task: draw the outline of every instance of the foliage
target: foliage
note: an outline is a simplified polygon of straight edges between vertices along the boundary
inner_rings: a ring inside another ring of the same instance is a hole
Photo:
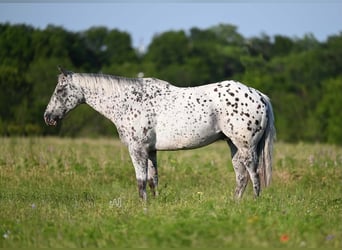
[[[141,75],[160,78],[179,86],[187,87],[231,79],[239,80],[262,91],[271,97],[275,113],[279,140],[288,141],[316,141],[342,144],[339,132],[340,123],[338,111],[341,106],[337,99],[331,99],[338,92],[342,77],[342,33],[330,36],[326,41],[317,41],[311,33],[301,38],[292,38],[281,35],[271,37],[264,33],[258,37],[244,38],[235,25],[221,24],[206,29],[192,28],[188,31],[166,31],[155,36],[144,53],[132,47],[130,34],[116,29],[112,30],[105,27],[93,27],[81,32],[71,32],[60,27],[51,25],[42,30],[23,25],[0,24],[0,99],[0,134],[5,135],[26,135],[33,134],[76,136],[85,135],[87,130],[92,136],[114,134],[105,118],[100,117],[89,109],[83,109],[72,113],[76,123],[64,122],[60,128],[52,129],[45,126],[41,117],[56,84],[57,64],[76,72],[97,72],[134,77]],[[96,128],[92,127],[95,123],[87,122],[96,116]],[[83,132],[78,123],[82,122]]]
[[[0,246],[5,248],[32,247],[208,247],[283,247],[293,248],[306,247],[342,248],[341,214],[342,204],[342,148],[320,144],[276,144],[273,180],[271,186],[263,191],[261,197],[255,201],[250,183],[241,202],[232,199],[235,186],[235,177],[229,157],[228,148],[225,142],[216,143],[207,147],[195,150],[171,152],[160,152],[158,156],[160,182],[159,197],[150,199],[146,204],[141,202],[138,197],[134,172],[127,149],[117,140],[64,139],[48,138],[2,138],[0,161]]]
[[[330,79],[324,82],[323,88],[322,93],[323,91],[323,97],[320,101],[317,107],[317,112],[321,121],[319,130],[320,129],[325,132],[323,139],[329,142],[333,143],[337,141],[342,141],[342,129],[341,131],[342,118],[340,115],[336,115],[341,111],[342,104],[342,100],[340,97],[340,93],[342,93],[342,77]]]

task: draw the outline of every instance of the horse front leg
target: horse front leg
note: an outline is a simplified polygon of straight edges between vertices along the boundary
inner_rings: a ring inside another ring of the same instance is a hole
[[[135,169],[136,176],[139,195],[140,198],[145,201],[147,200],[146,186],[147,182],[148,162],[148,155],[146,151],[142,149],[138,148],[129,148],[129,151],[133,165]]]
[[[150,151],[148,155],[148,182],[152,192],[154,196],[158,196],[158,192],[157,188],[158,184],[158,179],[157,160],[157,155],[156,151]]]

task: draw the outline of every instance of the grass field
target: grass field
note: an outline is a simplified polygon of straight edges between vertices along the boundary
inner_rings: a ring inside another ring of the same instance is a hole
[[[254,200],[250,182],[242,200],[238,202],[233,199],[233,193],[235,186],[235,176],[231,166],[229,149],[223,141],[197,150],[170,152],[159,152],[158,157],[160,181],[159,197],[155,199],[151,197],[147,203],[141,202],[138,198],[135,176],[127,150],[119,141],[106,139],[0,138],[0,247],[175,247],[311,247],[342,247],[342,148],[328,145],[289,144],[277,143],[275,147],[274,172],[272,186],[262,191],[261,197]]]

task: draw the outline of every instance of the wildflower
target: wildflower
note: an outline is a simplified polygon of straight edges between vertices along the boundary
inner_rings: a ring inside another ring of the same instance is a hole
[[[3,238],[5,239],[9,238],[9,236],[10,232],[8,231],[3,234]]]
[[[203,192],[198,191],[197,194],[198,199],[201,200],[202,196],[203,196]]]
[[[34,209],[36,208],[36,206],[33,202],[33,204],[31,204],[31,208]]]
[[[280,242],[285,243],[287,243],[289,240],[289,235],[285,234],[282,234],[280,237]]]

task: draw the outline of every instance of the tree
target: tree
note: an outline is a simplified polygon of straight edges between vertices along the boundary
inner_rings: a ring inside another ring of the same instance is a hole
[[[70,32],[68,32],[61,27],[50,25],[44,30],[37,30],[33,32],[32,39],[34,51],[34,61],[42,57],[45,58],[55,57],[56,58],[64,58],[69,57],[69,53],[71,41],[73,34]]]
[[[136,62],[137,60],[137,55],[135,51],[132,46],[131,39],[130,35],[128,33],[119,31],[119,30],[114,29],[109,31],[105,39],[105,44],[102,48],[105,52],[107,55],[109,64],[120,64],[126,62]]]
[[[16,134],[24,134],[24,125],[30,120],[30,116],[27,110],[27,99],[31,90],[31,86],[27,82],[24,76],[21,74],[19,69],[11,66],[0,65],[0,117],[0,123],[1,127],[0,130],[4,134],[9,134],[9,129],[12,128],[12,132]]]
[[[157,67],[157,69],[162,69],[169,66],[173,64],[183,64],[188,56],[188,50],[189,46],[188,39],[184,31],[170,31],[154,37],[148,49],[145,59],[154,63]]]
[[[14,110],[15,107],[20,105],[24,98],[29,94],[31,86],[27,83],[23,75],[19,73],[19,69],[11,66],[0,65],[0,90],[1,88],[0,95],[0,116],[5,119],[9,121],[15,117]]]
[[[18,25],[0,24],[0,64],[3,65],[12,66],[18,69],[23,70],[27,68],[29,62],[33,59],[34,53],[32,46],[32,38],[33,28],[25,25]]]
[[[109,64],[109,56],[107,53],[106,37],[107,37],[109,30],[105,27],[92,27],[87,30],[81,34],[82,39],[83,37],[84,43],[84,47],[88,49],[94,56],[91,59],[91,65],[98,70],[102,68],[100,67],[105,64]]]
[[[341,128],[342,122],[342,117],[340,113],[342,105],[342,100],[340,96],[342,92],[342,75],[336,78],[332,78],[327,80],[323,82],[322,98],[317,107],[317,121],[319,122],[318,131],[319,134],[323,134],[322,139],[330,143],[342,144],[342,132]]]
[[[238,29],[235,25],[227,24],[219,24],[208,29],[212,32],[212,33],[216,35],[217,38],[221,43],[226,44],[237,46],[240,46],[244,44],[244,37],[237,31]]]
[[[252,57],[257,57],[261,56],[266,60],[267,60],[271,59],[272,47],[271,39],[267,34],[263,33],[262,32],[261,37],[253,37],[249,39],[246,40],[246,45],[248,49],[249,55]]]
[[[272,56],[284,56],[289,54],[292,52],[294,44],[292,40],[290,38],[280,35],[276,35],[274,38],[274,44],[272,50]]]

